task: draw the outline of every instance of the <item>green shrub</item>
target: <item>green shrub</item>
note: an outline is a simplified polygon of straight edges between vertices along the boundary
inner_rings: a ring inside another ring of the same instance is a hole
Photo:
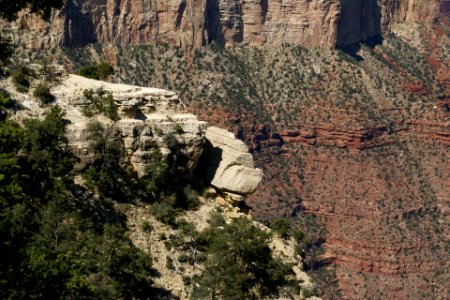
[[[166,268],[170,270],[175,270],[175,267],[173,259],[169,256],[166,256]]]
[[[197,208],[199,204],[198,199],[198,193],[192,186],[188,185],[184,187],[183,192],[182,203],[180,203],[180,206],[185,208],[188,209],[193,209]]]
[[[77,71],[77,74],[84,77],[92,79],[97,79],[97,80],[101,79],[105,79],[109,76],[114,74],[114,70],[112,66],[107,63],[103,62],[97,65],[88,65],[81,68]]]
[[[302,290],[302,294],[304,298],[308,298],[316,296],[318,296],[318,294],[316,288],[312,287],[313,288],[306,288]]]
[[[88,127],[89,150],[93,157],[93,161],[82,175],[89,187],[96,189],[97,192],[104,197],[120,200],[130,199],[131,195],[132,183],[126,169],[122,166],[121,161],[124,156],[125,151],[121,142],[118,131],[114,129],[103,125],[98,122],[92,122]]]
[[[87,89],[83,91],[83,94],[85,98],[92,101],[93,99],[94,91],[91,89]]]
[[[178,258],[178,260],[180,263],[184,263],[188,261],[189,260],[189,256],[185,254],[181,254]]]
[[[109,118],[115,121],[119,119],[117,108],[114,101],[113,97],[111,93],[106,93],[101,90],[95,92],[91,89],[82,91],[85,98],[91,101],[91,104],[85,107],[84,107],[82,111],[84,115],[88,117],[92,117],[97,114],[102,113]]]
[[[306,234],[302,231],[298,229],[296,229],[292,232],[292,236],[298,243],[302,243],[306,241],[307,239]]]
[[[183,234],[187,236],[191,236],[195,235],[195,226],[191,223],[187,222],[185,219],[181,219],[176,222],[178,228]]]
[[[13,48],[10,39],[6,37],[1,35],[1,32],[0,34],[0,65],[1,65],[5,64],[8,59],[12,54],[13,52]]]
[[[176,123],[175,130],[176,133],[180,135],[184,133],[184,131],[182,125],[178,123]]]
[[[290,223],[288,219],[282,218],[276,218],[274,219],[273,219],[271,225],[270,223],[270,228],[277,234],[282,237],[286,237],[288,234],[289,229],[290,227]]]
[[[54,98],[52,94],[50,92],[50,88],[44,83],[39,83],[34,92],[33,95],[40,100],[42,104],[48,104],[54,100]]]
[[[11,107],[14,103],[14,101],[10,99],[11,98],[2,92],[0,92],[0,107]]]
[[[142,230],[149,233],[154,230],[154,228],[148,221],[144,221],[141,226]]]
[[[255,290],[258,289],[258,294],[270,294],[279,288],[289,284],[288,276],[292,273],[292,266],[283,262],[279,258],[273,258],[269,244],[272,235],[254,226],[250,220],[241,217],[219,227],[210,226],[200,233],[197,242],[200,249],[204,249],[208,257],[205,264],[203,273],[193,277],[194,284],[193,299],[213,298],[219,294],[221,299],[253,299]]]
[[[152,213],[158,221],[162,222],[162,223],[174,226],[176,224],[175,220],[176,212],[169,204],[165,203],[155,203],[152,208]]]
[[[27,92],[30,86],[29,80],[28,77],[28,73],[25,68],[23,68],[19,70],[14,72],[12,75],[13,82],[17,89],[17,91],[24,93]]]
[[[100,110],[108,117],[113,120],[117,121],[119,118],[116,105],[115,106],[114,100],[112,96],[113,95],[109,93],[101,98],[102,102]]]
[[[192,281],[192,278],[188,276],[182,276],[182,278],[184,285],[191,285]]]

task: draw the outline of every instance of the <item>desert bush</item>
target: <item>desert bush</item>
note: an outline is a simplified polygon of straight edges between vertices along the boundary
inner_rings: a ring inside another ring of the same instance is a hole
[[[172,258],[173,257],[167,256],[166,257],[166,268],[170,270],[175,270],[175,267],[174,262]]]
[[[16,87],[17,91],[24,93],[27,92],[30,86],[27,69],[23,68],[14,72],[13,72],[12,76],[13,82]]]
[[[176,123],[175,130],[176,133],[180,135],[184,133],[184,131],[182,125],[178,123]]]
[[[14,102],[7,94],[0,91],[0,107],[9,107],[13,105],[14,103]]]
[[[37,98],[41,101],[42,104],[48,104],[54,100],[54,98],[52,94],[50,93],[50,89],[47,84],[43,83],[39,83],[35,90],[34,91],[33,96]]]
[[[88,65],[81,68],[77,71],[78,76],[79,75],[87,78],[100,80],[101,79],[105,79],[109,76],[114,74],[114,70],[112,66],[105,62],[103,62],[97,65]]]
[[[280,260],[272,257],[271,251],[268,243],[272,235],[256,227],[246,218],[232,219],[230,224],[226,223],[222,226],[216,227],[212,225],[203,231],[197,239],[198,246],[205,249],[207,256],[204,271],[201,275],[197,275],[192,279],[195,283],[193,293],[193,299],[210,299],[216,297],[223,299],[252,299],[256,288],[259,294],[268,294],[275,292],[278,288],[289,284],[288,275],[292,273],[291,265],[284,263]]]
[[[0,65],[2,65],[6,63],[8,59],[12,54],[13,52],[13,48],[11,42],[11,40],[0,33]]]
[[[148,221],[144,221],[141,226],[141,229],[146,232],[150,233],[154,229],[153,225],[151,225]]]
[[[117,108],[114,101],[113,97],[111,93],[106,93],[101,90],[95,92],[91,89],[82,91],[85,98],[91,101],[91,104],[83,108],[83,114],[88,117],[91,117],[97,114],[101,113],[113,120],[116,121],[119,119]]]
[[[163,202],[161,203],[155,203],[152,207],[151,213],[152,211],[152,213],[158,221],[162,222],[162,223],[174,226],[176,225],[176,221],[175,217],[176,215],[176,211],[168,204]]]
[[[188,276],[183,276],[182,278],[184,285],[189,286],[187,285],[191,285],[192,281],[192,278]]]
[[[282,218],[276,218],[274,219],[273,219],[270,225],[270,228],[277,234],[282,237],[286,237],[288,234],[289,229],[290,227],[290,223],[288,219]]]

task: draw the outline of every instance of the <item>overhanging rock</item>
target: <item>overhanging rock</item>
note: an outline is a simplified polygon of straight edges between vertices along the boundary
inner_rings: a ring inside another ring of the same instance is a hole
[[[203,163],[204,173],[207,180],[216,188],[223,191],[244,195],[249,194],[255,191],[262,179],[263,173],[261,169],[255,168],[252,156],[248,151],[247,147],[242,141],[235,138],[234,134],[226,130],[212,126],[207,129],[205,136],[206,138],[206,143],[203,154],[202,160],[207,163]]]

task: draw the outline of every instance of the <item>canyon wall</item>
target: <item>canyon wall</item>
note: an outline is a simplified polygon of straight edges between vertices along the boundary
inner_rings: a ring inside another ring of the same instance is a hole
[[[341,8],[339,21],[337,29],[337,45],[346,45],[355,43],[366,40],[371,40],[376,41],[381,39],[383,34],[389,32],[393,24],[398,23],[413,23],[418,22],[424,24],[430,24],[440,13],[440,3],[443,1],[435,0],[430,1],[416,0],[402,0],[398,1],[384,0],[340,0]]]
[[[142,1],[128,0],[68,0],[66,6],[60,11],[55,11],[46,22],[24,12],[14,26],[21,33],[17,38],[29,47],[38,48],[61,46],[75,47],[93,43],[129,45],[142,44],[152,44],[162,42],[177,46],[198,47],[213,41],[229,46],[237,45],[298,44],[305,46],[326,46],[345,45],[380,37],[389,30],[394,23],[423,22],[431,22],[445,7],[443,0],[402,0],[398,1],[376,0],[195,0],[146,0]]]

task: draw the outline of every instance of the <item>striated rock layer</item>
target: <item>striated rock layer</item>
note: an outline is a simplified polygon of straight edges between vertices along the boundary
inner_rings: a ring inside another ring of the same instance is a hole
[[[235,138],[234,134],[224,129],[216,127],[207,127],[207,122],[199,121],[195,115],[186,112],[182,103],[175,93],[161,89],[141,87],[137,86],[111,83],[89,79],[75,75],[70,75],[51,91],[57,97],[57,103],[66,109],[67,115],[71,122],[68,126],[67,133],[70,146],[81,161],[76,168],[80,169],[84,168],[92,158],[89,149],[89,127],[93,120],[82,115],[79,111],[91,101],[85,98],[84,91],[90,89],[99,93],[110,93],[118,107],[119,119],[116,123],[104,116],[94,117],[106,128],[110,138],[121,138],[129,161],[139,177],[147,175],[146,167],[152,162],[155,151],[160,151],[165,158],[176,149],[175,165],[169,166],[177,176],[189,175],[195,170],[201,155],[203,164],[197,169],[218,190],[240,195],[246,195],[255,191],[262,179],[263,174],[261,169],[255,168],[252,156],[244,142]]]
[[[84,98],[83,91],[90,89],[97,91],[101,90],[105,93],[111,93],[118,108],[120,120],[115,122],[103,116],[95,118],[106,127],[112,139],[118,136],[122,138],[129,161],[139,176],[146,176],[146,167],[151,162],[152,156],[158,148],[164,158],[176,147],[178,156],[182,156],[187,159],[177,160],[177,165],[173,167],[177,175],[186,175],[193,172],[202,153],[207,123],[197,120],[197,116],[185,112],[181,102],[175,93],[166,90],[111,83],[89,79],[75,75],[71,75],[52,91],[58,99],[57,103],[66,107],[71,124],[67,128],[69,143],[81,161],[77,168],[83,168],[90,160],[88,132],[89,125],[93,120],[80,114],[80,110],[76,109],[77,106],[85,106],[89,100]]]
[[[153,44],[162,42],[174,45],[198,47],[213,41],[226,45],[300,44],[306,46],[327,46],[344,45],[379,37],[390,30],[393,24],[402,23],[425,22],[430,24],[440,13],[440,8],[445,14],[446,8],[442,0],[402,0],[398,1],[376,0],[311,0],[307,1],[285,0],[147,0],[142,1],[128,0],[68,0],[66,6],[60,11],[55,11],[47,22],[24,13],[14,26],[20,34],[15,36],[18,42],[34,48],[65,46],[80,46],[92,43],[102,43],[126,45],[133,44]]]

